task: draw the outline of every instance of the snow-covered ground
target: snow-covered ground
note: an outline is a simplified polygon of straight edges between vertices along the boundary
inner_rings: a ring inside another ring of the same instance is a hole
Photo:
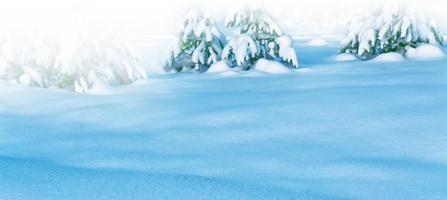
[[[306,41],[298,41],[297,46],[301,69],[294,73],[268,75],[256,73],[221,75],[215,73],[203,74],[150,74],[150,79],[131,85],[108,89],[106,96],[84,95],[63,91],[17,86],[0,81],[0,199],[312,199],[444,199],[447,194],[447,60],[389,62],[333,61],[339,46],[331,42],[325,47],[308,46]],[[155,68],[156,62],[150,60],[153,44],[140,45],[148,69]]]

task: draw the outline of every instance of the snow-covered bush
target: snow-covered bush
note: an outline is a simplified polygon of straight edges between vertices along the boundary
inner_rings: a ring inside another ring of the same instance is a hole
[[[433,21],[428,21],[409,11],[401,9],[396,9],[384,7],[363,19],[352,23],[346,36],[342,41],[342,48],[340,53],[350,53],[355,54],[364,60],[372,58],[383,53],[396,52],[404,55],[409,48],[415,48],[423,44],[428,44],[443,45],[443,37]]]
[[[296,68],[298,67],[298,60],[293,45],[291,37],[283,33],[276,21],[263,9],[244,9],[228,16],[225,23],[227,28],[236,28],[238,35],[231,39],[227,46],[224,49],[222,58],[228,61],[231,66],[236,67],[240,67],[245,70],[250,69],[256,61],[262,58],[278,61],[289,66]]]
[[[15,83],[48,88],[59,88],[83,93],[90,89],[95,83],[100,82],[110,85],[129,84],[139,79],[145,78],[146,74],[144,70],[138,66],[138,59],[135,53],[124,43],[114,38],[103,35],[88,34],[54,35],[35,33],[30,36],[25,34],[20,36],[13,34],[3,34],[0,43],[0,78]]]
[[[179,72],[182,71],[194,69],[200,72],[204,72],[214,63],[215,63],[221,59],[222,50],[226,43],[226,39],[217,27],[212,19],[208,17],[205,17],[197,11],[189,11],[187,14],[183,23],[176,43],[171,53],[171,55],[165,68],[166,71],[175,70]]]

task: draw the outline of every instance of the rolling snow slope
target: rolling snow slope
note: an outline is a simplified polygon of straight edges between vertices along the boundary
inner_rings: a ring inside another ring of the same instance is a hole
[[[327,47],[310,47],[302,40],[297,47],[302,69],[295,73],[277,75],[249,74],[222,76],[215,74],[181,74],[155,75],[134,85],[113,88],[108,96],[90,96],[55,90],[48,90],[0,83],[0,199],[375,199],[443,199],[447,194],[447,65],[446,59],[434,61],[408,61],[392,63],[363,62],[359,61],[333,62],[338,46],[332,43]],[[140,47],[150,52],[151,45]]]

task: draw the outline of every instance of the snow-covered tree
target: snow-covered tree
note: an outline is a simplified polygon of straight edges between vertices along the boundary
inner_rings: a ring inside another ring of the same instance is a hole
[[[344,39],[342,39],[342,48],[340,53],[352,53],[365,60],[370,59],[382,53],[396,52],[404,55],[409,48],[415,48],[423,44],[427,44],[442,45],[444,40],[442,35],[436,25],[433,21],[428,21],[421,17],[405,9],[402,9],[402,6],[388,7],[389,3],[362,19],[351,23],[348,33]]]
[[[178,36],[177,41],[171,53],[171,55],[165,68],[168,71],[172,70],[181,71],[190,70],[194,69],[200,72],[204,72],[214,63],[215,63],[221,59],[222,50],[226,43],[226,39],[219,29],[217,27],[212,19],[208,17],[205,17],[200,13],[196,11],[191,11],[187,13]]]
[[[239,35],[235,36],[224,49],[223,55],[223,59],[227,60],[233,67],[238,66],[245,70],[250,69],[256,61],[262,58],[279,61],[292,67],[297,68],[298,66],[298,61],[295,50],[293,48],[292,39],[283,32],[277,22],[270,16],[266,10],[262,9],[244,9],[228,16],[225,23],[227,28],[235,28]]]
[[[59,88],[83,93],[87,91],[96,84],[109,85],[129,84],[135,81],[146,77],[146,73],[142,68],[138,66],[138,59],[136,55],[126,44],[119,40],[105,35],[73,33],[72,35],[50,35],[38,33],[34,33],[30,36],[22,36],[18,37],[13,34],[4,34],[0,46],[0,78],[15,83],[48,88]]]

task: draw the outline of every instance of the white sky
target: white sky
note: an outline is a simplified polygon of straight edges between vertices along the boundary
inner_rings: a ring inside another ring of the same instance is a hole
[[[1,1],[0,14],[1,31],[7,31],[11,29],[28,30],[32,27],[44,28],[50,30],[61,30],[74,24],[80,23],[84,26],[88,25],[92,29],[106,30],[117,34],[121,33],[127,34],[171,35],[176,32],[178,21],[188,7],[195,5],[203,8],[216,18],[223,19],[227,11],[243,5],[263,5],[273,13],[281,22],[286,29],[297,35],[333,34],[343,32],[346,24],[351,18],[362,14],[381,0],[277,0],[273,1],[267,0],[223,0],[217,1],[209,0],[92,0],[7,0]],[[418,9],[429,17],[435,18],[442,29],[447,32],[447,0],[400,0],[411,8]]]

